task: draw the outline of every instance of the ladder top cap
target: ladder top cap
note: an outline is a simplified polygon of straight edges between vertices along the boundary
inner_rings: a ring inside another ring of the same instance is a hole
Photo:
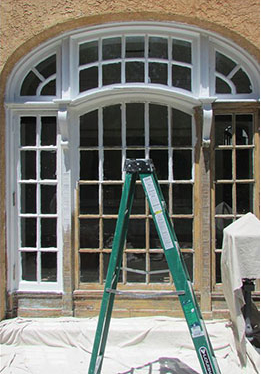
[[[152,173],[154,170],[154,165],[152,160],[150,159],[126,159],[124,166],[124,171],[128,172],[129,173]]]

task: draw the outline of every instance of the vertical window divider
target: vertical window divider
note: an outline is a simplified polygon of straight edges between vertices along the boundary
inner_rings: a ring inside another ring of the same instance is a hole
[[[148,48],[149,50],[148,43],[149,45],[148,38],[149,40],[148,35],[149,34],[144,35],[144,55],[145,71],[145,75],[144,80],[145,84],[148,84],[149,82],[149,71],[148,54]]]
[[[237,210],[237,206],[236,201],[237,203],[236,192],[236,167],[237,169],[236,160],[236,117],[235,112],[232,116],[232,177],[233,185],[232,189],[233,209],[233,216],[236,217]]]

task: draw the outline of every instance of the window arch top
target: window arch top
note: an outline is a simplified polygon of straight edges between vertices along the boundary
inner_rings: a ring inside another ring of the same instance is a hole
[[[210,96],[214,99],[259,99],[259,73],[258,66],[251,56],[233,43],[218,36],[190,26],[173,24],[149,23],[143,24],[139,22],[116,25],[97,26],[83,31],[76,30],[60,36],[54,40],[40,46],[22,60],[17,65],[10,77],[7,89],[7,96],[10,102],[45,101],[49,102],[55,99],[73,100],[98,91],[115,87],[150,87],[159,88],[197,99]]]
[[[102,38],[85,42],[79,45],[79,93],[104,86],[118,84],[141,83],[173,87],[191,92],[193,91],[192,68],[193,68],[192,53],[192,42],[186,40],[178,39],[166,36],[158,36],[143,34],[137,35],[125,35]]]

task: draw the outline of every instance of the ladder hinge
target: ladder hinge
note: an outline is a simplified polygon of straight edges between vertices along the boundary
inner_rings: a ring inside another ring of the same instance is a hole
[[[152,173],[154,170],[154,165],[152,160],[150,159],[126,159],[124,166],[124,171],[131,173],[137,173],[135,172],[144,173]]]

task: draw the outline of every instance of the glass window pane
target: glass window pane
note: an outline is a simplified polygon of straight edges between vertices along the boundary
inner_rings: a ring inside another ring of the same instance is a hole
[[[36,145],[36,117],[21,117],[20,136],[20,145],[23,146],[32,146]]]
[[[23,252],[21,253],[22,267],[22,280],[29,281],[36,281],[37,279],[37,253],[35,252]]]
[[[144,82],[144,64],[145,63],[136,61],[134,62],[126,62],[125,68],[126,70],[126,83],[135,82]]]
[[[90,283],[99,281],[99,256],[101,256],[97,253],[80,253],[80,282],[90,282]]]
[[[56,117],[42,117],[41,120],[41,145],[56,145]]]
[[[150,253],[150,271],[155,271],[168,270],[168,266],[164,253]],[[165,271],[167,272],[156,274],[150,274],[150,283],[169,283],[170,281],[170,276],[169,271]]]
[[[166,38],[158,37],[150,37],[149,40],[149,57],[164,59],[168,59],[168,41]]]
[[[172,109],[172,116],[171,123],[172,129],[171,133],[172,137],[172,146],[191,146],[192,144],[192,119],[190,115],[176,109]]]
[[[21,246],[24,247],[31,247],[35,248],[36,247],[37,227],[37,222],[36,218],[26,218],[22,217],[21,220]]]
[[[243,183],[245,184],[236,184],[236,192],[237,210],[237,214],[245,214],[249,212],[253,212],[253,202],[254,198],[253,193],[253,185],[251,184],[247,184]]]
[[[102,44],[102,56],[103,60],[113,59],[117,58],[121,58],[121,39],[122,38],[117,37],[113,38],[103,39]]]
[[[173,223],[175,232],[180,246],[180,248],[193,248],[193,220],[191,219],[182,219],[176,218],[178,219],[173,219]]]
[[[79,80],[79,92],[83,92],[98,87],[98,67],[94,66],[80,71]]]
[[[154,62],[156,63],[149,63],[149,83],[151,83],[167,85],[168,77],[167,64],[162,63],[158,63]]]
[[[193,254],[191,253],[182,252],[182,256],[185,263],[186,267],[188,271],[189,276],[191,281],[193,281]]]
[[[80,248],[99,248],[99,219],[80,219]]]
[[[151,150],[150,153],[150,157],[153,161],[154,166],[155,166],[157,177],[160,180],[168,180],[168,150]]]
[[[99,212],[99,186],[97,185],[80,185],[80,214],[98,214]]]
[[[215,118],[215,144],[216,146],[223,145],[232,145],[232,116],[230,115],[216,115]]]
[[[41,281],[46,282],[56,282],[57,280],[57,253],[55,252],[41,252]]]
[[[32,96],[36,95],[36,92],[38,87],[41,82],[41,80],[31,71],[30,71],[25,78],[22,85],[20,93],[21,96]]]
[[[103,222],[103,248],[111,249],[112,247],[113,241],[116,225],[116,219],[104,219]]]
[[[191,63],[191,43],[186,41],[181,40],[173,39],[172,44],[172,56],[173,60],[182,62]]]
[[[122,191],[122,186],[120,185],[103,185],[103,214],[118,214],[120,202]]]
[[[251,115],[236,115],[236,144],[239,145],[249,145],[253,144],[253,116]]]
[[[127,58],[131,58],[144,57],[144,37],[140,36],[129,36],[131,37],[126,37],[126,48],[125,57]]]
[[[80,146],[98,146],[98,110],[94,110],[81,116],[80,119]]]
[[[56,190],[56,186],[50,185],[41,185],[41,213],[44,214],[55,214],[57,211],[57,201]]]
[[[126,246],[127,249],[141,248],[145,248],[145,220],[141,219],[130,219],[129,222],[127,235]]]
[[[41,173],[40,175],[41,179],[56,179],[56,151],[41,151]]]
[[[36,213],[36,184],[21,184],[21,201],[21,213]]]
[[[246,73],[241,69],[239,69],[237,73],[231,78],[232,81],[235,85],[237,94],[246,93],[250,93],[252,92],[252,88],[250,80]]]
[[[174,180],[191,180],[192,176],[192,152],[189,150],[174,150],[173,153],[173,172]]]
[[[215,219],[216,231],[216,249],[220,249],[222,248],[223,236],[223,232],[224,228],[231,224],[234,221],[230,218],[217,218]]]
[[[232,212],[232,184],[216,184],[215,187],[215,208],[216,214],[231,214]]]
[[[50,82],[46,83],[43,87],[40,92],[40,95],[45,96],[55,96],[56,94],[56,80],[51,80]]]
[[[110,106],[103,108],[103,145],[106,146],[114,146],[116,145],[121,146],[121,109],[120,105],[112,105],[114,106]]]
[[[136,184],[134,198],[132,207],[131,214],[145,214],[145,196],[143,188],[141,185]]]
[[[216,52],[216,71],[226,76],[236,67],[236,63],[224,55],[218,52]]]
[[[22,151],[20,152],[21,162],[21,179],[23,180],[36,179],[36,152],[34,151]]]
[[[145,150],[137,150],[127,149],[126,154],[126,158],[130,158],[139,159],[137,158],[144,159],[145,157]]]
[[[232,151],[230,150],[224,150],[220,151],[220,150],[215,152],[215,178],[216,180],[223,179],[228,179],[228,180],[232,179]]]
[[[56,73],[56,55],[53,55],[51,56],[40,63],[35,67],[44,78],[47,78]]]
[[[167,146],[168,144],[168,108],[165,106],[153,104],[149,104],[149,122],[150,130],[149,128],[150,134],[150,145],[163,145]]]
[[[104,165],[103,163],[104,171],[104,179],[107,180],[121,180],[122,176],[122,164],[121,151],[104,151]]]
[[[215,83],[216,87],[216,93],[223,94],[230,94],[232,93],[231,88],[225,81],[220,78],[216,77]]]
[[[42,248],[53,247],[57,247],[57,219],[55,218],[41,218],[41,246]]]
[[[132,269],[145,271],[146,269],[146,256],[145,254],[127,253],[127,267]],[[127,271],[127,282],[131,282],[144,283],[146,279],[146,278],[145,274],[141,274],[129,271],[128,273]]]
[[[82,65],[98,61],[98,41],[96,40],[94,41],[88,42],[80,45],[79,48],[79,64]]]
[[[191,69],[187,67],[175,65],[173,65],[172,68],[172,85],[175,87],[181,88],[186,90],[191,91]]]
[[[98,151],[80,151],[80,179],[83,180],[97,180],[99,179],[98,174],[98,169],[99,165],[98,161],[99,161],[98,155]]]
[[[114,63],[116,64],[111,64],[103,65],[102,68],[102,77],[103,85],[109,85],[119,83],[121,83],[121,64],[119,63]]]
[[[126,104],[126,142],[128,146],[139,145],[144,145],[144,137],[145,133],[144,126],[144,104],[142,103],[128,103],[130,104]]]
[[[249,179],[253,178],[253,167],[252,152],[254,151],[247,149],[243,149],[245,150],[237,150],[236,153],[236,166],[237,164],[236,171],[236,178],[239,179]]]
[[[173,187],[173,214],[191,214],[192,212],[192,192],[193,190],[192,185],[188,184],[173,184],[172,189]]]

